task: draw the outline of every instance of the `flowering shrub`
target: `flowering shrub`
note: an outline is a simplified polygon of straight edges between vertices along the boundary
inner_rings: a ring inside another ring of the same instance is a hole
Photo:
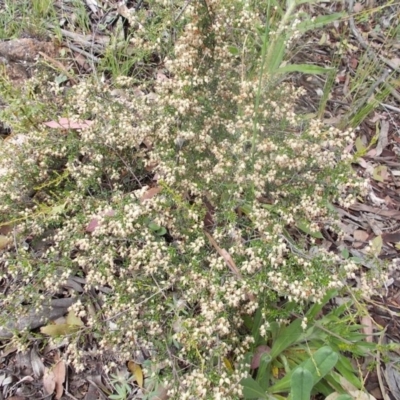
[[[64,286],[70,276],[78,275],[85,279],[85,294],[71,309],[86,322],[84,330],[95,333],[96,346],[90,353],[82,350],[81,335],[68,337],[67,355],[78,371],[83,368],[86,355],[95,354],[122,362],[145,355],[145,376],[156,385],[161,376],[172,398],[240,398],[240,381],[247,371],[223,367],[222,359],[242,360],[254,341],[243,328],[243,317],[283,295],[298,304],[321,299],[328,289],[340,288],[358,267],[317,245],[321,228],[335,230],[335,217],[329,206],[333,200],[348,206],[361,186],[351,174],[344,150],[353,133],[324,126],[318,119],[305,123],[293,110],[303,92],[266,68],[267,55],[263,45],[265,16],[242,1],[191,2],[183,11],[184,28],[178,33],[173,52],[165,57],[163,68],[154,74],[154,79],[141,82],[131,77],[118,77],[111,85],[88,79],[64,93],[49,77],[39,74],[20,90],[7,87],[9,105],[0,116],[13,127],[13,136],[2,143],[0,165],[0,204],[2,225],[13,225],[17,236],[16,246],[3,253],[2,279],[9,281],[14,290],[0,301],[9,312],[23,313],[22,299],[38,308],[49,298],[66,294]],[[80,130],[48,128],[42,123],[61,115],[75,121],[94,121]],[[296,42],[294,16],[268,35],[284,40],[287,49]],[[17,241],[27,237],[33,239],[28,250]],[[28,119],[24,110],[34,107]],[[89,298],[96,295],[95,306]]]

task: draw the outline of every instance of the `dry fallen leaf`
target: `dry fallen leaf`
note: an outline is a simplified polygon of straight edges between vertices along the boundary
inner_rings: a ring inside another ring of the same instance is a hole
[[[83,324],[82,320],[74,315],[72,311],[70,311],[66,319],[65,323],[54,324],[49,324],[40,328],[40,332],[49,336],[54,337],[62,336],[74,333],[78,331]]]
[[[400,211],[396,210],[385,210],[378,208],[369,206],[365,204],[357,203],[355,203],[351,205],[350,204],[349,209],[359,211],[363,211],[382,216],[389,217],[395,219],[400,220]]]
[[[271,349],[269,346],[265,345],[261,345],[257,347],[253,355],[253,359],[252,357],[250,368],[253,370],[257,368],[259,368],[262,355],[265,354],[269,354]]]
[[[386,381],[389,387],[389,388],[395,399],[399,399],[400,397],[400,374],[397,368],[396,367],[395,363],[391,362],[386,364],[386,369],[385,373]]]
[[[366,315],[361,318],[361,325],[363,325],[363,327],[362,329],[364,334],[366,335],[365,340],[368,342],[372,343],[373,341],[373,325],[371,317],[368,315]]]
[[[152,187],[145,192],[140,199],[141,202],[143,202],[152,198],[161,191],[161,187]]]
[[[375,167],[373,171],[372,177],[375,181],[382,182],[383,182],[389,178],[387,167],[383,165],[378,165],[380,166]]]
[[[234,261],[228,252],[220,247],[219,246],[213,237],[205,230],[204,231],[204,232],[211,244],[217,251],[222,258],[223,258],[230,269],[239,279],[243,279],[242,275],[236,265]],[[254,294],[252,293],[247,293],[247,297],[252,301],[256,301]]]
[[[83,120],[73,121],[72,119],[66,118],[59,118],[59,120],[57,121],[49,121],[42,123],[48,127],[52,128],[61,129],[86,129],[90,127],[94,122],[94,121],[87,120]]]
[[[369,235],[366,231],[362,230],[355,230],[353,234],[355,240],[363,242],[366,242],[369,236]]]
[[[387,242],[396,243],[400,242],[400,231],[396,231],[398,232],[386,233],[382,234],[382,237],[383,241],[387,243]]]
[[[353,10],[356,14],[357,13],[361,12],[364,8],[364,6],[360,3],[358,2],[354,4]]]
[[[86,227],[85,230],[87,233],[92,233],[100,224],[99,217],[96,217],[92,218]],[[111,217],[115,215],[115,212],[112,210],[108,210],[101,215],[103,216],[107,216]]]
[[[144,379],[143,376],[143,372],[139,364],[134,363],[136,362],[130,361],[128,363],[128,368],[129,370],[135,378],[135,379],[137,383],[140,388],[143,388],[143,383]]]
[[[44,365],[41,359],[34,348],[32,348],[30,354],[31,365],[35,379],[39,379],[43,376],[45,369]]]
[[[17,396],[10,396],[12,397],[8,397],[7,400],[26,400],[26,399],[25,397]]]
[[[63,384],[65,380],[66,372],[66,368],[64,360],[60,360],[55,366],[53,370],[54,379],[55,385],[55,390],[56,394],[55,398],[57,399],[61,399],[64,390],[63,385]]]
[[[388,139],[389,126],[389,122],[385,120],[381,120],[381,127],[379,135],[378,143],[376,149],[376,156],[380,156],[381,155],[383,150],[385,149],[389,142]]]
[[[43,379],[43,385],[45,392],[49,395],[53,394],[56,386],[55,378],[53,370],[46,367],[44,372]]]
[[[0,250],[2,250],[6,248],[12,241],[12,239],[10,237],[2,235],[0,235]]]

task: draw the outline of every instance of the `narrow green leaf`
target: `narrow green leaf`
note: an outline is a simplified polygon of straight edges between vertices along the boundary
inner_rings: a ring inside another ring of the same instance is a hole
[[[362,388],[362,384],[360,380],[357,375],[357,373],[347,357],[340,355],[337,363],[335,367],[336,369],[340,374],[342,376],[349,382],[357,389],[361,389]]]
[[[260,337],[260,328],[262,320],[262,315],[261,308],[259,307],[256,312],[254,316],[252,327],[252,337],[254,338],[255,344],[256,345],[258,345]]]
[[[304,33],[304,32],[318,28],[320,28],[326,25],[334,22],[346,16],[344,12],[339,12],[341,13],[334,13],[327,15],[317,17],[313,20],[312,21],[310,20],[302,22],[296,27],[299,31]],[[308,0],[299,0],[304,2],[308,2]]]
[[[288,326],[281,326],[276,339],[273,343],[270,354],[271,358],[274,359],[295,342],[300,336],[303,332],[301,325],[302,321],[300,319],[296,319]]]
[[[331,299],[336,296],[337,296],[337,291],[333,289],[332,289],[326,292],[326,294],[321,301],[321,302],[313,304],[313,305],[309,310],[306,315],[309,321],[313,320],[316,316],[328,302]]]
[[[281,67],[275,72],[279,73],[296,72],[300,72],[306,74],[326,74],[330,72],[331,72],[332,68],[325,67],[321,67],[316,65],[302,64],[290,64],[283,67]]]
[[[256,381],[261,387],[264,391],[265,392],[269,385],[270,376],[271,368],[271,361],[272,359],[270,355],[266,353],[265,353],[261,355],[260,363],[259,368],[258,368]]]
[[[313,379],[311,372],[304,368],[299,367],[293,373],[291,377],[291,398],[294,400],[310,400],[310,395],[314,384]]]
[[[357,151],[357,153],[364,153],[362,152],[366,151],[366,147],[362,141],[363,140],[359,137],[357,137],[355,142],[355,146]]]
[[[283,34],[282,36],[273,41],[271,45],[274,48],[270,51],[268,51],[269,57],[266,61],[266,68],[268,73],[272,74],[276,72],[281,64],[285,53],[285,37]]]
[[[243,387],[243,395],[245,399],[267,399],[265,392],[262,388],[254,379],[250,378],[243,378],[240,383]]]

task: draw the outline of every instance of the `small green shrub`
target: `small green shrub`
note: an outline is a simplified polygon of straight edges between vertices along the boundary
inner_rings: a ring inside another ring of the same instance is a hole
[[[351,300],[333,309],[321,318],[319,316],[323,307],[331,300],[339,295],[335,290],[329,290],[319,304],[315,304],[308,308],[304,306],[304,317],[294,314],[297,318],[289,323],[277,322],[266,305],[258,310],[254,318],[246,318],[245,323],[254,340],[252,349],[245,357],[248,361],[242,365],[245,369],[250,367],[249,376],[240,381],[244,387],[243,394],[245,399],[260,398],[268,399],[280,398],[281,394],[290,393],[290,399],[309,399],[312,394],[321,393],[326,396],[336,392],[342,394],[348,393],[350,387],[356,391],[364,388],[357,371],[349,360],[350,357],[355,359],[368,356],[377,346],[365,340],[365,335],[361,333],[361,326],[354,322],[355,311]],[[293,304],[287,303],[284,308],[279,311],[281,315],[293,316]]]
[[[356,264],[318,246],[322,228],[336,230],[336,217],[330,206],[334,200],[345,206],[352,202],[363,186],[353,176],[344,150],[353,133],[328,127],[315,119],[306,124],[293,110],[303,91],[286,82],[279,68],[302,31],[296,29],[309,17],[295,13],[294,2],[286,10],[263,1],[255,7],[250,3],[223,0],[188,3],[180,17],[181,28],[176,30],[173,49],[153,78],[117,77],[111,84],[90,78],[64,92],[50,76],[37,75],[24,89],[13,89],[3,80],[9,106],[1,112],[0,118],[13,127],[13,137],[1,142],[0,223],[15,227],[17,247],[2,254],[2,276],[14,289],[0,299],[8,315],[26,313],[26,303],[37,309],[50,297],[66,295],[63,285],[71,275],[85,277],[85,292],[71,310],[86,322],[79,334],[68,336],[67,357],[79,372],[89,354],[81,351],[85,331],[97,338],[97,348],[89,353],[101,357],[106,354],[121,362],[145,355],[152,363],[144,365],[145,381],[153,382],[147,393],[162,383],[172,398],[240,398],[242,391],[241,379],[249,377],[244,369],[228,367],[224,359],[239,365],[255,342],[243,329],[243,315],[253,317],[260,305],[274,304],[281,295],[301,307],[308,301],[319,302],[329,289],[341,288],[358,268]],[[80,130],[47,128],[42,123],[62,117],[77,121],[91,120],[93,124]],[[29,249],[24,249],[20,242],[27,237],[34,237]],[[95,293],[99,307],[92,307],[89,293]]]

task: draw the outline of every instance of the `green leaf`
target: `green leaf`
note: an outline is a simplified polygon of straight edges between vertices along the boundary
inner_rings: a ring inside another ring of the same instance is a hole
[[[285,35],[281,35],[283,36],[277,38],[276,40],[272,42],[273,49],[269,52],[269,57],[266,61],[266,68],[268,73],[272,74],[276,72],[281,64],[284,56],[286,47],[285,46],[285,39],[286,39]]]
[[[294,400],[310,400],[310,395],[314,384],[313,379],[311,372],[304,368],[298,367],[293,373],[291,377],[291,398]]]
[[[360,257],[351,257],[350,260],[351,261],[355,263],[356,264],[363,264],[365,260]]]
[[[77,317],[74,313],[73,311],[69,311],[69,312],[66,318],[66,323],[70,325],[79,326],[84,326],[84,324],[80,317]]]
[[[268,331],[271,332],[271,338],[272,342],[276,342],[275,341],[278,336],[279,331],[280,332],[281,327],[279,323],[275,321],[271,321],[273,322],[269,322],[269,324]]]
[[[337,291],[333,289],[332,289],[328,291],[327,292],[323,298],[319,303],[315,303],[308,311],[306,315],[309,321],[313,320],[316,316],[328,302],[331,299],[336,296],[337,296]]]
[[[53,206],[51,209],[50,213],[51,215],[55,215],[62,214],[65,210],[65,209],[67,202],[61,204]]]
[[[249,330],[251,330],[253,326],[253,324],[254,318],[251,316],[247,314],[243,316],[243,320],[245,327]]]
[[[359,137],[357,137],[355,142],[355,146],[357,151],[357,153],[361,153],[362,154],[366,151],[366,147],[362,141],[363,140]]]
[[[296,342],[303,332],[301,325],[302,321],[300,319],[296,319],[288,326],[281,325],[277,336],[275,341],[273,342],[270,354],[271,358],[274,359],[295,342]]]
[[[333,68],[323,67],[318,66],[314,65],[304,64],[290,64],[283,67],[281,67],[275,72],[279,73],[296,72],[300,72],[306,74],[326,74],[332,71]]]
[[[149,229],[154,232],[157,232],[160,228],[160,226],[153,222],[150,222],[148,225]]]
[[[269,385],[271,366],[271,361],[272,359],[270,355],[266,353],[265,353],[261,355],[260,363],[259,368],[258,368],[256,381],[261,387],[265,392]]]
[[[375,255],[377,256],[381,253],[383,244],[382,236],[380,235],[379,235],[372,240],[371,252]]]
[[[167,232],[166,228],[164,227],[160,227],[160,229],[154,233],[158,236],[164,236]]]
[[[336,365],[338,358],[338,354],[329,347],[325,346],[316,351],[311,357],[301,363],[297,368],[301,367],[306,369],[312,374],[313,378],[314,385],[328,373]],[[274,385],[268,389],[272,393],[287,392],[290,388],[291,376],[295,370],[293,370]]]
[[[245,378],[240,381],[240,382],[243,387],[243,395],[245,399],[267,399],[265,392],[262,388],[254,379],[250,378]]]
[[[327,373],[333,369],[336,364],[338,360],[338,354],[329,347],[326,346],[321,348],[311,357],[305,361],[303,367],[311,372],[313,376],[314,380],[314,384],[324,377]]]
[[[384,182],[384,178],[387,174],[387,167],[383,165],[378,165],[380,166],[375,167],[373,171],[373,179],[380,182]]]
[[[228,46],[228,50],[231,54],[236,55],[240,54],[239,53],[239,51],[237,47],[233,46]]]
[[[160,226],[153,222],[150,222],[148,225],[149,229],[155,234],[158,236],[162,236],[166,234],[167,232],[166,228]]]
[[[345,391],[340,383],[338,383],[334,376],[335,371],[331,371],[329,374],[324,377],[324,379],[319,382],[314,386],[314,390],[318,390],[318,392],[323,394],[327,396],[332,393],[332,389],[339,393],[343,393],[347,391]]]
[[[346,16],[344,12],[339,12],[341,13],[334,13],[317,17],[313,20],[304,21],[297,25],[296,29],[303,33],[309,30],[313,30],[314,29],[323,27],[323,26],[334,22]],[[303,2],[308,2],[308,0],[300,0],[300,4]]]
[[[360,380],[357,375],[357,374],[348,358],[342,355],[340,355],[337,363],[335,367],[336,369],[340,374],[342,376],[349,382],[357,389],[361,389],[362,388],[362,384]]]
[[[313,231],[311,231],[309,223],[306,221],[297,221],[296,224],[299,229],[305,233],[315,238],[322,239],[323,239],[323,235],[319,232]]]
[[[67,81],[68,81],[68,77],[62,74],[58,75],[55,79],[55,83],[57,83],[59,85]]]
[[[259,307],[256,312],[253,319],[252,328],[252,337],[253,337],[255,341],[255,345],[257,345],[260,337],[260,328],[262,320],[262,315],[261,308]]]

